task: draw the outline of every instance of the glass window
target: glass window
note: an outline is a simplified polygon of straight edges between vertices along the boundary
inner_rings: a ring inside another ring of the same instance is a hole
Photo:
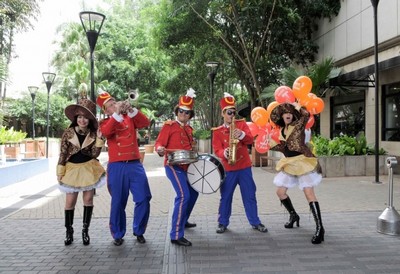
[[[382,139],[385,141],[400,141],[400,83],[396,83],[384,86],[383,87],[383,101],[384,103],[382,107],[383,108],[382,113],[383,126],[382,131]]]
[[[357,91],[356,93],[345,95],[336,96],[331,98],[331,138],[342,135],[355,136],[360,133],[365,131],[365,91]]]

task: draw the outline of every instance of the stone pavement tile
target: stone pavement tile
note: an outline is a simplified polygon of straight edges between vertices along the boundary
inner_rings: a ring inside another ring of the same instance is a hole
[[[157,217],[152,217],[145,235],[147,242],[140,245],[132,234],[132,218],[127,219],[127,231],[124,244],[119,247],[113,245],[108,226],[108,219],[102,218],[94,218],[90,229],[91,242],[90,246],[83,246],[81,238],[81,222],[75,221],[74,226],[75,231],[73,245],[64,246],[65,229],[62,229],[63,219],[13,219],[9,218],[1,220],[0,233],[0,273],[20,273],[20,271],[28,271],[35,273],[123,273],[161,273],[163,266],[163,258],[167,222],[167,218]]]

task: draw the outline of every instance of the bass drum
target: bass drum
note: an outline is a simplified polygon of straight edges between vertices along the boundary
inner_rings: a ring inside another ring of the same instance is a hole
[[[208,154],[203,154],[198,156],[198,161],[189,165],[187,172],[188,180],[191,185],[197,192],[205,194],[210,194],[215,193],[219,189],[223,182],[225,178],[225,172],[224,168],[222,164],[215,156]]]

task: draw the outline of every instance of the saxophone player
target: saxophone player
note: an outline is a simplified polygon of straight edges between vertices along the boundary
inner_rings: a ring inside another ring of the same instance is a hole
[[[225,169],[226,173],[225,180],[220,189],[221,197],[218,212],[218,226],[216,232],[220,234],[225,232],[228,226],[231,213],[233,196],[236,186],[239,185],[246,214],[248,220],[253,229],[263,232],[269,231],[261,222],[258,216],[257,202],[256,197],[256,186],[253,177],[251,167],[252,165],[247,146],[252,144],[254,139],[244,119],[236,120],[234,118],[236,114],[235,98],[231,95],[225,92],[224,97],[220,100],[221,114],[223,118],[223,124],[217,128],[213,128],[213,135],[212,144],[214,152],[221,161]]]

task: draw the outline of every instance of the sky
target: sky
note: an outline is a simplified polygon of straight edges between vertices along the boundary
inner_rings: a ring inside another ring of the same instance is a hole
[[[45,0],[39,3],[40,7],[40,14],[37,21],[33,21],[34,29],[23,33],[16,34],[14,44],[14,53],[17,57],[12,60],[9,69],[11,83],[7,86],[7,96],[14,97],[19,97],[21,93],[28,92],[28,86],[37,86],[46,91],[45,85],[43,83],[42,72],[54,72],[49,65],[54,52],[54,46],[52,43],[56,36],[56,30],[58,26],[65,22],[76,22],[80,23],[79,14],[82,10],[92,11],[96,11],[95,8],[100,0]]]

